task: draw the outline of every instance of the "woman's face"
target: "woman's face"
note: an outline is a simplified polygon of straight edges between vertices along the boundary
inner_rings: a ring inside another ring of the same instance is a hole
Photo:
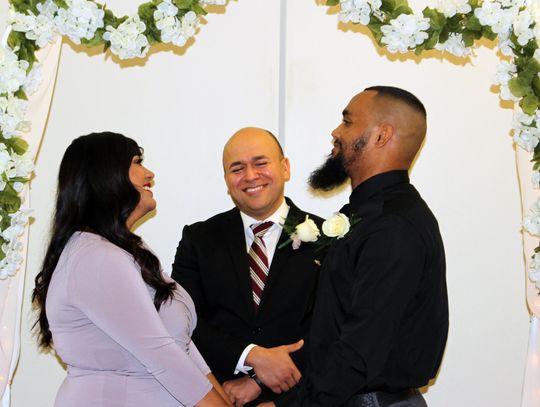
[[[140,194],[140,198],[139,202],[134,210],[130,215],[128,219],[128,227],[130,227],[138,220],[156,207],[156,202],[154,198],[151,189],[153,183],[154,173],[152,172],[142,165],[143,159],[141,155],[133,156],[129,170],[129,176],[130,180]]]

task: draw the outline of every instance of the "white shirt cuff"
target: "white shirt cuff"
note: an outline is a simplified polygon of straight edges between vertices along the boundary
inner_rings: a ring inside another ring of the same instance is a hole
[[[249,352],[257,345],[253,344],[250,344],[245,348],[240,357],[237,363],[236,368],[234,372],[234,374],[242,373],[247,374],[252,368],[249,366],[245,366],[245,359],[246,359]]]

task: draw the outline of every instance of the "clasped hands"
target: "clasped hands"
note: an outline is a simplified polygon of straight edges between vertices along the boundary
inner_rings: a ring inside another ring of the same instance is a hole
[[[288,390],[298,383],[302,375],[291,358],[289,354],[297,351],[302,348],[305,341],[301,340],[296,343],[269,348],[257,346],[250,350],[245,360],[245,364],[252,367],[261,382],[275,393],[279,394]],[[227,381],[223,383],[223,387],[231,402],[237,407],[242,407],[247,403],[257,398],[261,394],[261,389],[257,383],[247,376],[241,378]]]

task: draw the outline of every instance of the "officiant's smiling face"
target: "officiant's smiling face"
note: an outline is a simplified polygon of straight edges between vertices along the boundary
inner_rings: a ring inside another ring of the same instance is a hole
[[[234,134],[226,144],[223,153],[224,178],[230,195],[236,206],[244,213],[256,219],[261,220],[265,219],[277,210],[283,201],[284,197],[284,183],[290,179],[290,168],[288,159],[284,157],[277,140],[266,130],[255,128],[245,128]]]

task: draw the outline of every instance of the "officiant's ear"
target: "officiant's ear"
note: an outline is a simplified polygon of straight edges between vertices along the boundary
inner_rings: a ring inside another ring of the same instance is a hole
[[[382,124],[376,128],[373,137],[375,137],[375,141],[374,145],[378,148],[382,148],[390,141],[394,134],[394,127],[390,124]]]
[[[290,179],[290,162],[287,157],[283,157],[281,160],[281,164],[283,169],[284,179],[285,181],[289,181]]]

